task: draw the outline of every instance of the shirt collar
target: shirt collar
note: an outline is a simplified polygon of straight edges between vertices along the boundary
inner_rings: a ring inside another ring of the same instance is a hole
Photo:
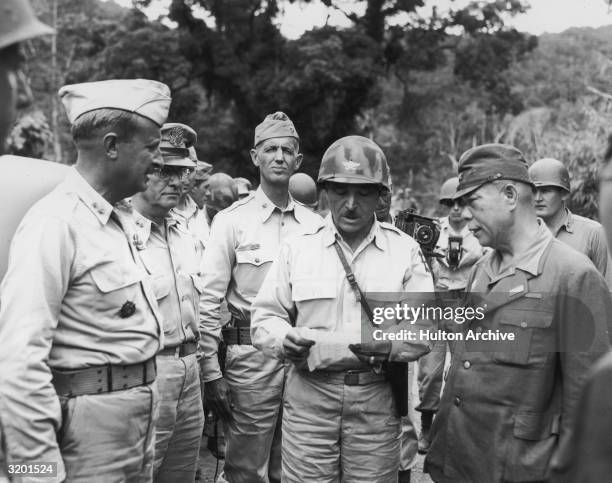
[[[373,242],[377,248],[384,251],[387,247],[387,242],[385,238],[382,234],[382,230],[379,222],[375,219],[373,224],[365,239],[359,246],[367,246],[368,244]],[[336,239],[343,240],[334,223],[331,212],[324,218],[324,242],[326,247],[330,247]],[[361,249],[359,247],[355,252]]]
[[[65,182],[77,195],[83,203],[99,221],[101,225],[106,225],[113,211],[113,207],[101,194],[96,191],[78,171],[74,165],[68,173]]]
[[[510,266],[500,266],[500,262],[499,253],[495,251],[492,255],[484,260],[483,268],[489,277],[491,284],[507,276],[513,275],[517,269],[527,272],[536,277],[541,271],[541,264],[542,258],[546,250],[553,238],[553,235],[542,220],[538,218],[538,229],[534,238],[530,246],[523,252],[513,258],[513,264]]]
[[[287,206],[284,210],[278,207],[267,197],[260,185],[254,193],[254,200],[256,204],[260,211],[261,220],[265,223],[270,217],[276,208],[282,213],[289,212],[293,212],[295,217],[295,203],[290,194],[289,197],[289,201]]]
[[[557,231],[556,230],[557,234],[563,227],[568,233],[573,233],[574,229],[574,219],[573,215],[569,209],[565,208],[566,215],[563,221],[563,222]]]
[[[137,246],[142,245],[143,248],[147,243],[151,235],[152,230],[156,227],[161,228],[157,225],[134,209],[132,213],[133,220],[136,227],[136,233],[134,237],[134,242]],[[169,214],[165,219],[165,224],[169,229],[175,225],[179,225],[177,220]]]
[[[173,213],[184,218],[184,219],[189,220],[198,212],[199,208],[195,202],[190,195],[186,195],[184,199],[184,207],[180,208],[176,207],[171,210],[171,213]]]

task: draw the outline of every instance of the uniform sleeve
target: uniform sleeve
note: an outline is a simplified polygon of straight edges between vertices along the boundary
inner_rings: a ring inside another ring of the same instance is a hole
[[[63,464],[56,437],[61,425],[61,413],[59,401],[51,382],[51,371],[47,364],[63,299],[68,288],[75,250],[74,238],[66,222],[54,219],[30,219],[23,222],[12,241],[8,269],[1,288],[0,333],[0,364],[2,368],[0,388],[0,426],[4,432],[7,463],[26,463],[57,462],[59,481],[65,476]]]
[[[291,321],[295,320],[296,308],[292,300],[292,293],[290,281],[289,252],[289,244],[283,244],[278,257],[273,263],[252,305],[251,318],[251,335],[254,346],[268,354],[281,359],[284,355],[283,342],[292,325]]]
[[[586,267],[582,272],[568,279],[568,293],[561,297],[558,310],[561,315],[559,331],[560,341],[560,359],[563,384],[560,442],[561,449],[572,440],[572,429],[576,415],[576,408],[587,375],[598,359],[610,350],[608,331],[609,316],[612,312],[612,300],[602,276],[591,267]]]
[[[407,303],[415,307],[426,306],[434,304],[434,290],[433,279],[420,248],[415,247],[411,251],[403,283],[403,290],[410,293]],[[421,337],[423,331],[429,332],[436,329],[435,320],[421,319],[414,322],[403,320],[396,326],[396,330],[406,330],[415,334],[414,340],[393,340],[389,361],[413,361],[431,350],[433,343],[427,338]]]
[[[227,216],[219,214],[212,225],[210,236],[203,256],[201,269],[202,277],[202,290],[199,306],[200,320],[199,325],[200,337],[199,346],[202,354],[201,365],[203,381],[208,382],[221,378],[222,374],[218,360],[218,348],[221,337],[221,308],[231,279],[235,258],[234,230]]]

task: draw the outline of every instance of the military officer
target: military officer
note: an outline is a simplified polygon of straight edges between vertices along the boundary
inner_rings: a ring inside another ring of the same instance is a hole
[[[200,307],[200,316],[203,357],[202,361],[207,403],[225,420],[226,456],[222,479],[233,483],[280,482],[280,414],[284,380],[284,364],[278,360],[265,355],[252,346],[249,333],[251,303],[257,293],[282,241],[289,236],[311,230],[322,221],[319,217],[292,199],[288,192],[289,177],[299,168],[303,155],[299,154],[299,137],[291,120],[284,113],[278,112],[267,116],[255,130],[254,147],[251,151],[252,161],[260,170],[260,186],[255,192],[216,215],[211,231],[202,266],[204,286]],[[217,356],[218,343],[221,337],[220,308],[225,297],[232,315],[231,325],[222,332],[227,348],[225,372],[221,372]]]
[[[536,214],[542,218],[555,237],[587,256],[602,274],[606,278],[608,257],[607,245],[603,228],[598,222],[572,213],[566,206],[566,202],[570,194],[570,184],[569,173],[565,165],[556,159],[544,158],[533,163],[529,169],[529,175],[536,188],[536,193],[534,198]]]
[[[447,211],[448,215],[440,219],[440,235],[437,243],[436,250],[445,257],[432,257],[431,264],[436,292],[446,292],[449,296],[458,297],[466,289],[469,273],[474,263],[482,257],[483,249],[477,240],[468,228],[467,221],[463,216],[464,207],[460,205],[458,201],[453,199],[459,182],[458,178],[454,177],[445,181],[441,187],[440,192],[439,202]],[[419,438],[419,452],[423,454],[428,451],[430,444],[430,430],[434,415],[438,409],[443,381],[443,375],[446,353],[446,345],[443,341],[436,344],[430,353],[419,359],[417,376],[420,402],[416,409],[421,415],[421,434]]]
[[[283,419],[283,482],[322,481],[330,482],[347,481],[394,482],[398,479],[400,421],[396,414],[390,386],[383,374],[374,372],[371,368],[387,360],[404,361],[413,360],[430,349],[427,342],[362,342],[362,306],[356,297],[368,292],[432,292],[433,283],[416,242],[392,225],[375,221],[375,209],[382,189],[388,189],[388,166],[382,150],[371,140],[358,136],[348,136],[333,143],[324,154],[318,179],[327,193],[331,214],[319,228],[284,243],[253,305],[251,333],[254,345],[269,354],[291,362],[286,386]],[[355,276],[359,290],[348,280]]]
[[[476,264],[468,282],[467,304],[481,309],[483,317],[461,325],[452,323],[449,329],[465,335],[465,339],[456,341],[440,407],[432,428],[432,444],[424,463],[435,482],[508,482],[545,481],[549,475],[549,463],[555,450],[571,442],[577,402],[587,373],[596,359],[609,350],[607,321],[612,305],[604,279],[587,258],[553,237],[546,225],[536,217],[533,200],[533,189],[524,157],[518,149],[508,145],[490,144],[471,148],[459,160],[459,184],[455,198],[465,202],[469,228],[481,244],[494,248]]]
[[[158,482],[194,482],[203,427],[203,411],[200,391],[199,368],[196,356],[197,351],[200,279],[199,270],[201,254],[189,230],[170,215],[170,210],[177,206],[185,188],[184,182],[195,168],[195,163],[189,156],[188,148],[196,143],[196,133],[187,125],[176,123],[162,125],[160,147],[165,165],[150,174],[145,190],[132,197],[132,213],[135,229],[132,235],[136,241],[140,256],[153,283],[154,290],[162,317],[164,330],[164,346],[157,356],[158,385],[160,396],[159,416],[155,430],[155,447],[154,480]]]
[[[0,386],[0,424],[5,435],[7,463],[56,463],[59,481],[146,481],[152,476],[154,411],[157,404],[155,356],[162,344],[163,332],[155,298],[134,246],[126,235],[121,218],[112,205],[145,188],[148,174],[162,160],[159,152],[160,128],[166,118],[171,100],[168,86],[154,81],[138,79],[134,80],[112,80],[65,86],[58,92],[68,114],[78,155],[76,164],[62,184],[32,207],[21,223],[13,240],[8,270],[0,288],[0,364],[3,374]]]

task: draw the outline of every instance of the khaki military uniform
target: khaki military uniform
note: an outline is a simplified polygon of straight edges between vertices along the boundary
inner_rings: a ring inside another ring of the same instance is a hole
[[[320,217],[292,200],[284,211],[275,206],[260,188],[252,194],[216,215],[202,264],[203,290],[200,306],[200,324],[203,378],[205,382],[216,380],[222,376],[217,354],[221,328],[221,301],[225,298],[231,313],[237,324],[249,326],[251,318],[251,304],[258,292],[283,240],[293,235],[311,231],[322,222]],[[222,478],[233,483],[244,482],[248,483],[280,481],[280,414],[285,375],[284,363],[264,354],[249,344],[228,345],[224,376],[231,388],[233,406],[233,419],[224,426],[226,442],[226,458]]]
[[[433,441],[424,466],[435,482],[474,483],[542,481],[547,478],[552,454],[571,440],[577,402],[589,369],[597,358],[609,350],[607,323],[612,306],[605,282],[587,258],[554,239],[542,222],[535,240],[527,252],[514,256],[513,265],[501,266],[497,251],[491,252],[476,265],[469,286],[468,303],[484,307],[485,319],[454,326],[454,330],[471,334],[498,330],[502,333],[515,335],[515,341],[491,342],[468,340],[456,343],[439,411],[432,428]]]
[[[566,214],[560,225],[551,229],[552,233],[556,238],[582,253],[590,259],[601,274],[606,278],[608,261],[608,252],[604,229],[601,224],[595,221],[572,213],[569,209],[565,209]]]
[[[67,177],[56,189],[33,206],[21,223],[13,240],[8,270],[0,288],[0,365],[3,369],[0,391],[0,425],[3,431],[8,462],[55,462],[58,466],[58,478],[73,481],[148,481],[152,478],[154,416],[157,397],[155,384],[147,384],[103,394],[58,398],[52,382],[51,370],[81,369],[93,366],[138,364],[153,358],[163,343],[163,332],[155,298],[133,244],[129,243],[118,216],[111,205],[85,181],[75,168],[71,170]]]
[[[400,296],[404,292],[433,292],[433,283],[416,242],[391,225],[375,221],[370,232],[354,253],[341,238],[329,215],[325,225],[312,233],[297,237],[284,244],[276,261],[253,304],[252,337],[255,346],[280,359],[284,358],[283,341],[291,327],[295,326],[303,337],[314,340],[315,344],[311,347],[306,367],[290,366],[284,398],[282,459],[284,482],[323,481],[330,482],[345,481],[392,482],[397,480],[400,458],[399,436],[400,420],[396,415],[390,386],[383,376],[375,374],[349,350],[348,344],[362,342],[362,309],[347,279],[333,242],[338,239],[363,293],[391,293]],[[430,349],[429,342],[418,340],[413,343],[393,341],[389,360],[412,361]],[[347,378],[347,371],[356,371],[360,374],[353,381]]]
[[[198,309],[201,286],[199,270],[200,256],[190,232],[171,217],[167,217],[162,226],[157,225],[135,211],[132,215],[135,227],[134,237],[143,263],[152,281],[153,288],[163,320],[165,346],[157,357],[158,376],[157,380],[160,396],[159,416],[156,427],[154,476],[157,482],[189,482],[194,481],[203,426],[203,412],[199,376],[199,368],[196,356],[196,342],[199,337],[198,322]]]

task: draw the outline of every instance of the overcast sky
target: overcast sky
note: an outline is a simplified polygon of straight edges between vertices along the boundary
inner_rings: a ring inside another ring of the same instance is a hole
[[[605,0],[530,0],[531,8],[526,14],[518,16],[508,21],[518,29],[535,34],[540,34],[544,32],[559,32],[573,26],[589,26],[596,27],[612,23],[612,15],[608,10]],[[279,21],[281,29],[284,35],[290,38],[297,38],[305,31],[317,26],[323,26],[328,18],[329,24],[338,25],[346,25],[350,24],[343,14],[333,9],[327,9],[318,2],[304,6],[295,3],[287,5]],[[435,4],[441,12],[447,10],[449,6],[458,6],[468,3],[468,0],[431,0],[426,2],[426,9],[430,10]],[[149,12],[150,16],[155,17],[164,12],[164,6],[169,4],[170,0],[154,0]],[[340,0],[346,10],[355,9],[355,5],[365,3],[348,0]],[[114,0],[118,3],[127,6],[131,5],[131,0]]]

